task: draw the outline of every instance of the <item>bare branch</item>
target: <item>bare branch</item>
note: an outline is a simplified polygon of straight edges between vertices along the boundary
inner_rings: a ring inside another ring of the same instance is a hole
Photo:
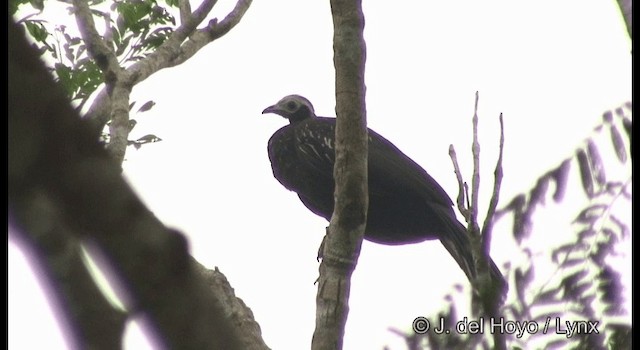
[[[231,29],[237,25],[244,15],[248,9],[252,2],[252,0],[238,0],[233,10],[221,21],[217,24],[209,27],[210,29],[209,35],[211,36],[211,40],[214,40],[228,33]]]
[[[239,0],[234,8],[222,21],[212,20],[207,27],[197,30],[181,47],[179,55],[172,60],[169,64],[169,66],[173,66],[181,64],[190,58],[203,47],[209,43],[221,37],[227,33],[240,22],[246,12],[251,4],[253,0]]]
[[[471,197],[470,215],[471,219],[469,223],[473,226],[473,231],[479,232],[477,221],[478,215],[479,188],[480,180],[480,145],[478,139],[478,116],[477,111],[479,98],[479,94],[476,90],[473,120],[472,118],[473,130],[473,142],[472,146],[473,162],[472,188]]]
[[[464,183],[457,158],[457,154],[452,143],[449,148],[449,154],[453,164],[456,177],[458,184],[458,194],[456,202],[460,212],[464,217],[466,222],[469,223],[470,218],[469,203],[465,204],[464,200],[466,191],[466,183]]]
[[[158,49],[161,50],[163,46],[179,47],[186,38],[193,33],[196,28],[206,17],[211,11],[214,6],[217,2],[217,0],[204,0],[196,10],[188,17],[186,21],[181,24],[171,35],[167,41]],[[181,15],[182,17],[182,10]]]
[[[503,176],[503,170],[502,165],[503,159],[504,137],[504,127],[503,116],[501,113],[499,117],[500,125],[499,155],[494,173],[495,179],[493,191],[486,217],[483,226],[481,235],[482,239],[482,245],[483,251],[487,254],[489,254],[491,242],[491,237],[493,225],[494,217],[499,199],[499,195]]]

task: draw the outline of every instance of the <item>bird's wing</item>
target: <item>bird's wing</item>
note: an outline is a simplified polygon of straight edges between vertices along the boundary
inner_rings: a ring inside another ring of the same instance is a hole
[[[440,205],[449,208],[454,204],[442,187],[419,165],[407,156],[388,140],[369,128],[369,179],[370,183],[377,181],[387,184],[394,184],[396,190],[401,191],[409,191],[414,194],[418,194],[423,198],[431,205]]]
[[[296,139],[295,145],[298,158],[302,166],[308,167],[318,178],[329,179],[333,182],[333,170],[335,159],[335,119],[331,118],[316,117],[302,122],[297,126],[295,135]]]
[[[369,143],[368,160],[370,193],[375,195],[374,190],[389,191],[409,191],[414,194],[419,194],[431,205],[441,205],[449,208],[454,204],[447,194],[437,182],[419,165],[407,156],[389,141],[369,128]],[[307,166],[311,167],[319,176],[333,178],[333,167],[335,160],[335,118],[316,117],[299,124],[296,133],[296,142],[299,159]]]

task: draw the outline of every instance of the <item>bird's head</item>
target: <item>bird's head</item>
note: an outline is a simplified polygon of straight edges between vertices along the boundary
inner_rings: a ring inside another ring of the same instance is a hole
[[[283,98],[274,105],[268,107],[262,111],[262,114],[271,113],[277,114],[287,119],[292,123],[315,117],[314,109],[310,101],[303,97],[298,95],[290,95]]]

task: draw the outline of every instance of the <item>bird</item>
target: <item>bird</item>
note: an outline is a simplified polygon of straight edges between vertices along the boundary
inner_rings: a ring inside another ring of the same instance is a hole
[[[385,245],[399,245],[419,243],[428,240],[439,239],[469,279],[473,281],[477,274],[467,230],[457,219],[453,207],[453,202],[443,188],[419,165],[384,137],[368,128],[368,187],[369,201],[364,238],[369,241]],[[312,212],[330,221],[334,206],[334,185],[333,171],[335,160],[335,134],[336,118],[316,116],[313,105],[308,99],[299,95],[289,95],[263,110],[262,114],[278,114],[290,122],[278,130],[269,139],[267,149],[274,177],[288,190],[296,192],[302,203]],[[487,257],[491,279],[501,293],[505,293],[507,285],[499,269],[491,258]]]

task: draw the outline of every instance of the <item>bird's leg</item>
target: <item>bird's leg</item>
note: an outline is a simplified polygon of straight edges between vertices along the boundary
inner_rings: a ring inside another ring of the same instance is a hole
[[[325,244],[327,236],[329,233],[329,228],[327,225],[325,236],[323,236],[323,239],[318,250],[317,257],[317,261],[319,262],[323,259],[324,251]],[[320,276],[317,276],[319,277],[315,280],[314,285],[318,283],[320,279]]]
[[[324,253],[324,249],[326,238],[329,233],[329,228],[327,225],[325,236],[324,236],[322,241],[318,250],[317,256],[317,260],[319,263],[321,259],[322,260]]]

